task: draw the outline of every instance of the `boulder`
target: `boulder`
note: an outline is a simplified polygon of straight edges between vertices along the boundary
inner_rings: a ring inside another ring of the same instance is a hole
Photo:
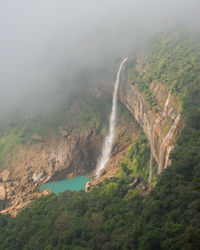
[[[35,134],[33,134],[32,137],[33,140],[40,142],[44,142],[45,141],[43,137],[39,135]]]
[[[4,171],[0,173],[0,177],[4,183],[5,182],[8,180],[10,173],[10,171],[6,170],[4,170]]]
[[[101,176],[105,176],[107,172],[105,169],[103,169],[101,170],[99,175]]]
[[[6,192],[4,184],[1,183],[0,186],[0,200],[5,200],[6,196]]]
[[[59,129],[60,134],[64,137],[67,137],[69,134],[70,133],[66,130],[62,128]]]
[[[142,184],[142,189],[143,191],[148,190],[149,186],[148,183],[147,183],[143,181]]]
[[[85,186],[85,191],[86,193],[90,190],[92,185],[91,186],[91,182],[87,182]]]
[[[48,189],[49,190],[44,190],[42,193],[43,196],[48,196],[46,195],[52,194],[52,191]]]

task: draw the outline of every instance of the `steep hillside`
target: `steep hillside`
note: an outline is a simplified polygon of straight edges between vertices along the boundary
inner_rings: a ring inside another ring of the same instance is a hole
[[[175,100],[172,95],[166,88],[163,84],[159,83],[151,82],[149,86],[149,89],[155,97],[156,105],[156,111],[149,108],[145,100],[144,94],[139,91],[135,86],[129,83],[123,83],[121,89],[121,99],[122,101],[132,113],[141,126],[148,138],[151,148],[152,154],[156,161],[158,165],[158,173],[160,173],[170,164],[169,157],[170,153],[173,148],[173,145],[183,126],[183,121],[181,121],[181,109],[178,104]]]
[[[101,175],[102,180],[104,176],[112,176],[115,171],[109,173],[109,165],[111,170],[118,169],[114,177],[104,180],[88,192],[81,191],[79,192],[67,191],[57,195],[51,194],[31,203],[14,218],[0,214],[0,242],[2,249],[133,249],[150,250],[161,249],[186,250],[199,250],[200,240],[200,192],[196,189],[200,175],[200,77],[199,73],[200,65],[199,57],[200,53],[200,39],[199,35],[181,32],[175,32],[167,34],[163,34],[153,40],[147,49],[133,57],[124,73],[120,94],[121,100],[131,112],[144,132],[131,120],[126,120],[124,116],[119,124],[123,124],[123,131],[119,125],[114,148],[112,158]],[[153,190],[148,189],[146,182],[152,173]],[[123,108],[121,113],[125,114],[127,110]],[[135,131],[135,137],[131,138]],[[126,146],[121,149],[122,144]]]
[[[0,182],[0,209],[2,213],[9,213],[15,216],[17,212],[25,207],[32,201],[44,195],[38,189],[39,185],[48,181],[59,180],[84,174],[91,175],[96,166],[97,161],[102,144],[104,136],[107,130],[107,123],[109,116],[112,96],[109,92],[112,83],[108,83],[104,88],[102,84],[92,83],[93,76],[90,75],[84,78],[80,76],[86,81],[84,85],[70,97],[62,100],[53,109],[32,115],[27,117],[23,114],[15,119],[13,118],[1,124],[2,131],[0,143],[1,152],[0,157],[1,161]],[[120,167],[118,162],[123,156],[128,146],[134,141],[134,137],[137,133],[138,129],[132,117],[125,107],[121,104],[113,154],[111,158],[112,165],[102,178],[113,176]]]
[[[169,157],[170,153],[174,148],[174,144],[184,125],[184,116],[187,111],[188,107],[185,101],[191,88],[197,88],[200,77],[198,73],[200,64],[199,53],[200,48],[199,43],[199,34],[184,33],[180,31],[169,34],[165,34],[152,41],[145,51],[141,52],[130,61],[123,79],[121,86],[120,97],[122,101],[132,113],[146,134],[151,148],[152,155],[155,159],[158,165],[158,173],[160,173],[171,164]]]

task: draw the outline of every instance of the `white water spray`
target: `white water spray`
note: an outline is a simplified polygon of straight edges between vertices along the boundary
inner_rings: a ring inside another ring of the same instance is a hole
[[[169,91],[169,93],[167,99],[165,103],[164,109],[163,112],[163,117],[165,117],[167,112],[168,105],[170,100],[171,95]]]
[[[110,157],[112,149],[114,137],[116,125],[117,111],[117,106],[118,92],[120,81],[120,75],[122,68],[124,64],[127,60],[129,58],[125,58],[121,63],[117,74],[117,77],[114,90],[112,105],[112,109],[110,117],[109,130],[109,131],[106,137],[105,137],[103,145],[101,154],[99,159],[97,163],[96,172],[96,176],[98,176],[101,170],[104,168]]]

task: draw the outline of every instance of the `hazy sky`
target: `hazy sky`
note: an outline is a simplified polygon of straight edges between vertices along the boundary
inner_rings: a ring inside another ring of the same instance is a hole
[[[35,100],[37,93],[47,96],[55,93],[58,86],[64,81],[68,84],[69,91],[72,84],[71,79],[83,68],[101,62],[102,59],[113,55],[122,56],[133,47],[151,35],[166,28],[184,24],[198,26],[200,23],[200,0],[16,0],[0,0],[0,105],[1,109],[7,107],[14,107],[18,104],[23,105],[29,96],[35,96],[32,101]]]

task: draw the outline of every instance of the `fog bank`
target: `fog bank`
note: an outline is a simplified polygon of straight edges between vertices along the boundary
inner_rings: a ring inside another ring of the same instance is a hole
[[[98,67],[107,60],[123,57],[132,49],[137,46],[156,33],[171,28],[184,25],[195,27],[199,27],[200,21],[199,8],[200,10],[200,2],[197,0],[170,0],[166,1],[162,0],[103,0],[99,1],[91,0],[17,0],[2,0],[0,3],[0,110],[11,110],[17,107],[23,107],[29,102],[34,102],[40,106],[45,106],[59,99],[59,95],[64,93],[59,89],[65,85],[64,91],[66,96],[73,89],[75,76],[83,69],[93,67]]]

